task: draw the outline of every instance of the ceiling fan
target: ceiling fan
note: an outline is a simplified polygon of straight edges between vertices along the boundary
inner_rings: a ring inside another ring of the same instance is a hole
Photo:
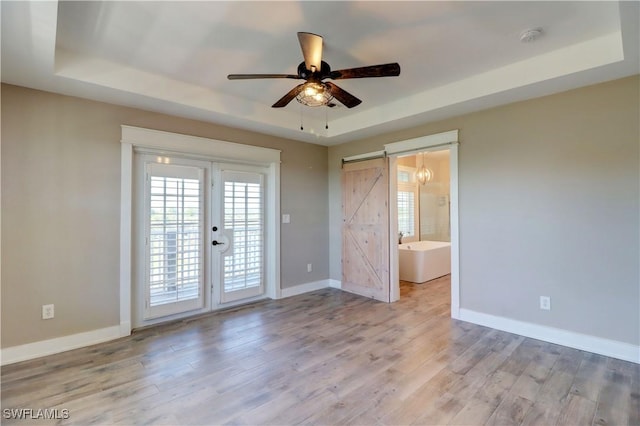
[[[231,74],[226,77],[230,80],[276,78],[282,78],[306,80],[306,82],[298,85],[271,106],[275,108],[282,108],[295,98],[302,104],[310,106],[336,106],[330,102],[334,98],[349,108],[359,105],[362,101],[356,97],[331,82],[322,81],[326,79],[338,80],[343,79],[398,76],[400,72],[400,67],[398,63],[392,63],[331,71],[329,64],[322,60],[323,38],[318,35],[306,32],[297,32],[298,38],[305,61],[299,64],[296,75],[292,74]]]

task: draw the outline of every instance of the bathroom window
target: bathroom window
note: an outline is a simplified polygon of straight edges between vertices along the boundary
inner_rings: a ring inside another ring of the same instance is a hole
[[[415,237],[415,216],[414,212],[415,208],[415,195],[413,191],[399,191],[397,192],[398,212],[398,230],[402,233],[404,237]]]
[[[403,234],[402,242],[410,242],[418,240],[418,225],[417,221],[418,215],[418,189],[415,180],[415,168],[400,165],[398,168],[397,200],[398,222],[398,231]]]
[[[397,165],[397,180],[399,184],[415,184],[415,176],[416,170],[414,167],[410,167],[401,165]]]
[[[412,180],[413,173],[407,170],[398,170],[398,182],[406,183],[410,183]]]

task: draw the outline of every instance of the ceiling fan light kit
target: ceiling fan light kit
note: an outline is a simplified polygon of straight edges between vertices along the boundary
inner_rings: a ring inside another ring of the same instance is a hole
[[[311,81],[303,84],[302,90],[300,90],[295,100],[304,105],[312,107],[328,105],[334,97],[331,93],[331,89],[326,85],[324,83]]]
[[[308,106],[333,106],[331,102],[334,98],[348,108],[352,108],[360,104],[361,100],[331,82],[322,81],[328,79],[336,80],[343,79],[398,76],[400,72],[400,67],[398,63],[392,63],[332,71],[328,63],[322,60],[322,54],[323,40],[321,36],[306,32],[298,32],[298,38],[305,62],[300,63],[297,70],[297,75],[289,74],[228,74],[228,80],[276,78],[284,78],[306,80],[306,82],[296,86],[275,103],[271,107],[278,108],[286,107],[295,97],[299,103]]]

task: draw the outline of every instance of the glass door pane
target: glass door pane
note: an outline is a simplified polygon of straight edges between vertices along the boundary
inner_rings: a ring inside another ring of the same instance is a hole
[[[223,191],[222,200],[223,233],[230,246],[221,252],[221,274],[222,278],[221,301],[223,303],[260,295],[264,293],[264,196],[263,177],[261,173],[222,170]]]
[[[203,168],[177,165],[150,163],[146,167],[146,177],[145,190],[147,207],[146,212],[146,252],[145,319],[174,314],[203,307],[204,297],[203,287],[204,279],[203,263],[204,195],[203,187],[204,173]]]

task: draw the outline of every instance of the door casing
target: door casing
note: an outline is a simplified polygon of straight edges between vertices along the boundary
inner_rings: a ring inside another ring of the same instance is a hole
[[[397,156],[421,152],[448,149],[450,161],[450,201],[451,205],[450,212],[451,238],[451,318],[460,319],[460,288],[459,259],[459,218],[458,195],[458,165],[459,131],[455,129],[450,131],[414,138],[385,145],[384,153],[389,157],[390,173],[389,199],[395,200],[397,196]],[[390,241],[390,253],[391,261],[390,265],[391,281],[391,300],[395,301],[400,299],[399,286],[398,255],[397,241],[393,237]],[[390,235],[397,235],[397,206],[393,203],[389,203],[390,213]]]
[[[280,223],[278,219],[280,215],[280,150],[235,143],[200,137],[122,125],[121,132],[120,239],[120,271],[119,278],[120,312],[119,336],[130,335],[134,323],[132,274],[135,257],[133,246],[133,232],[134,218],[133,214],[134,188],[134,152],[143,153],[180,155],[186,158],[198,159],[207,161],[260,166],[267,170],[265,200],[265,296],[274,299],[281,297],[280,280]]]

